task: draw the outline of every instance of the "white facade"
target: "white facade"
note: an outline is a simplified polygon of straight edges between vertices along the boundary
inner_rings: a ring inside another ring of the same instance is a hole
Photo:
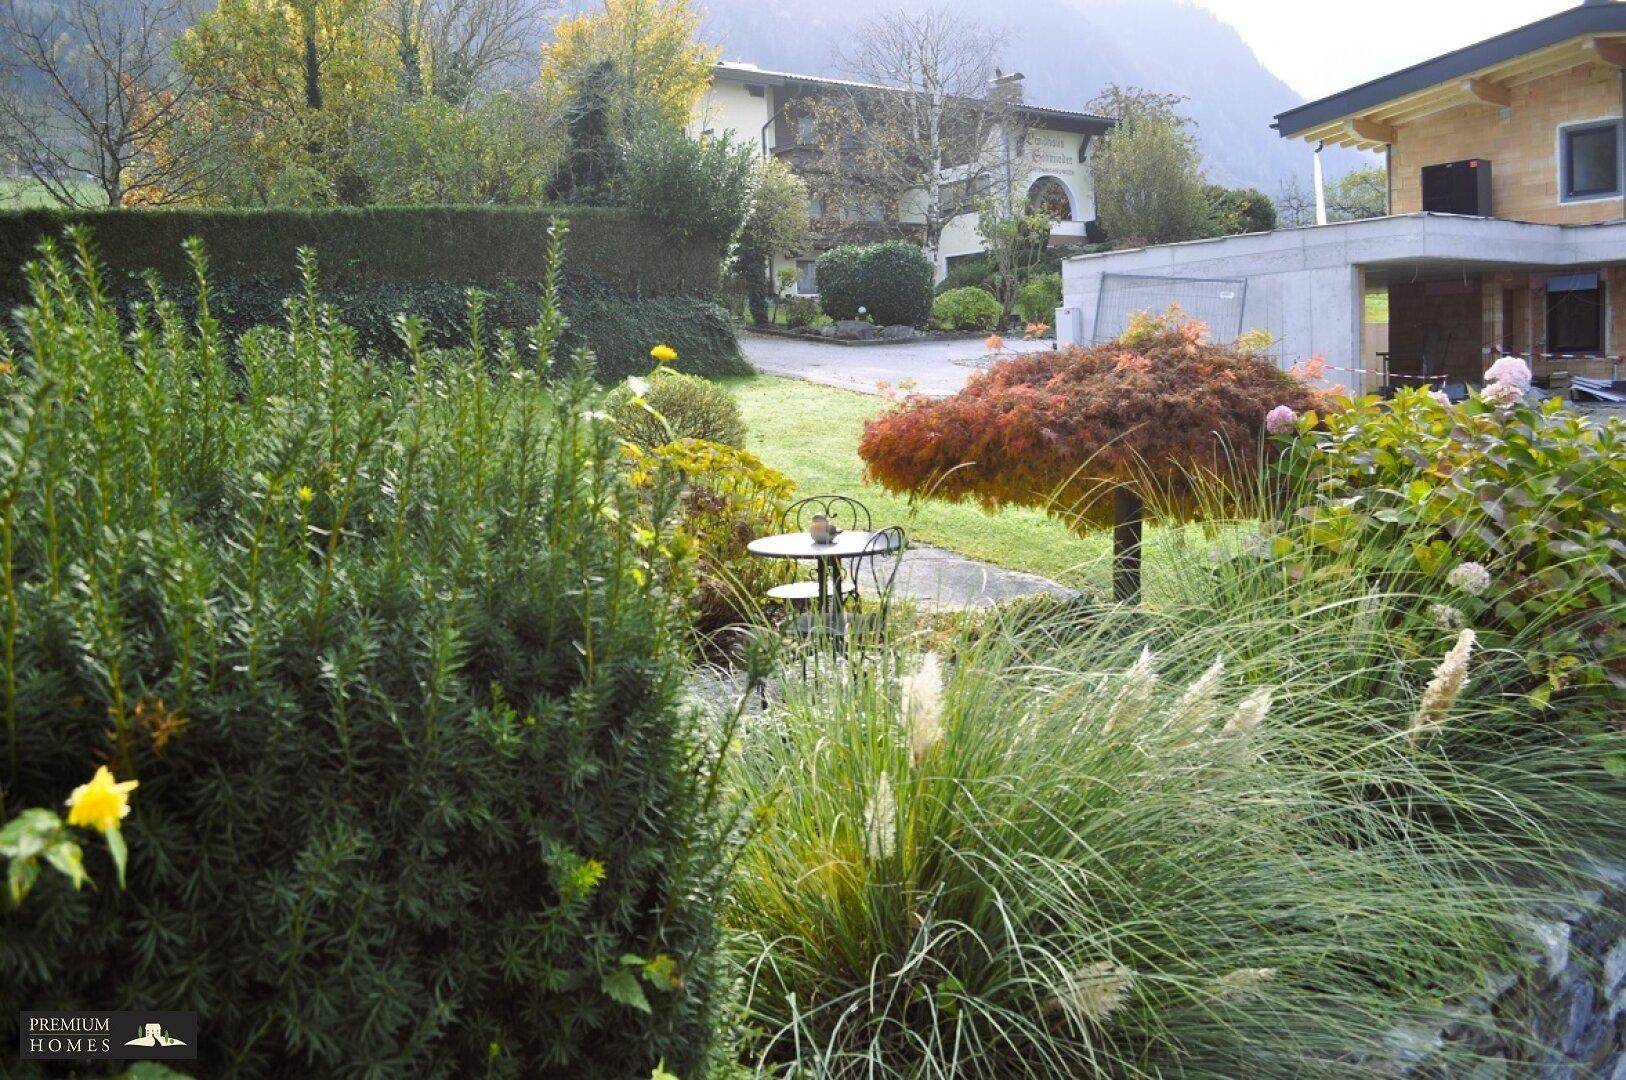
[[[780,149],[774,120],[786,101],[785,87],[805,88],[829,81],[763,71],[749,64],[719,64],[719,77],[715,77],[698,104],[690,127],[693,133],[725,134],[754,146],[766,157]],[[1030,119],[1023,147],[1013,170],[1017,190],[1025,192],[1045,177],[1053,179],[1068,195],[1068,217],[1054,224],[1051,237],[1060,242],[1083,242],[1087,223],[1095,218],[1093,182],[1089,160],[1091,135],[1064,129],[1065,123],[1059,120],[1047,127],[1042,115]],[[976,215],[966,214],[949,221],[943,230],[935,273],[939,281],[947,273],[950,260],[984,250],[976,231]],[[916,194],[913,210],[906,199],[898,217],[905,223],[918,223],[924,194]],[[815,251],[799,259],[775,256],[774,272],[791,265],[807,272]]]
[[[1492,271],[1591,267],[1619,261],[1626,252],[1626,221],[1592,225],[1549,225],[1429,212],[1079,256],[1063,262],[1064,305],[1057,313],[1057,335],[1062,344],[1095,342],[1097,310],[1105,274],[1122,274],[1164,278],[1238,278],[1246,283],[1242,330],[1265,329],[1276,339],[1271,352],[1283,367],[1320,355],[1329,365],[1328,377],[1357,391],[1373,388],[1370,347],[1363,339],[1365,294],[1369,286],[1390,281],[1441,278]]]

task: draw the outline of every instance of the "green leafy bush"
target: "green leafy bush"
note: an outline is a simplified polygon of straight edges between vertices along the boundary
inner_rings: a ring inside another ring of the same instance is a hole
[[[693,550],[694,559],[678,561],[679,577],[670,584],[672,592],[688,597],[695,627],[703,634],[758,618],[768,588],[787,580],[790,570],[784,562],[753,557],[745,547],[752,539],[776,531],[795,484],[791,480],[740,448],[696,439],[681,439],[649,450],[629,443],[626,450],[635,487],[660,492],[673,483],[680,494],[673,541]]]
[[[790,296],[783,303],[786,326],[793,329],[808,328],[815,326],[825,317],[818,299],[814,297],[804,296]]]
[[[1490,642],[1523,633],[1531,690],[1541,702],[1560,690],[1587,686],[1617,694],[1626,683],[1620,660],[1626,653],[1626,424],[1617,418],[1591,422],[1556,401],[1539,407],[1521,402],[1498,406],[1478,397],[1451,406],[1420,390],[1400,393],[1391,403],[1368,397],[1327,413],[1318,429],[1309,416],[1281,440],[1290,450],[1278,464],[1293,485],[1315,495],[1272,543],[1278,557],[1306,568],[1341,559],[1356,548],[1395,553],[1382,572],[1387,581],[1405,583],[1421,596],[1447,601]],[[1473,571],[1453,585],[1452,574],[1465,562],[1484,567],[1484,577]]]
[[[1026,323],[1053,323],[1056,309],[1061,306],[1063,296],[1062,279],[1059,271],[1037,275],[1028,279],[1017,292],[1016,308]]]
[[[859,308],[864,308],[863,316],[880,325],[923,325],[931,312],[933,267],[918,247],[899,239],[866,246],[840,245],[818,257],[815,272],[822,308],[833,320],[860,318]]]
[[[661,368],[639,388],[624,382],[608,397],[608,408],[618,431],[624,439],[643,449],[653,449],[674,441],[692,439],[739,448],[745,443],[746,428],[738,405],[729,391],[716,383]]]
[[[118,1009],[134,1003],[201,1014],[198,1075],[648,1075],[657,1062],[688,1075],[705,1050],[713,993],[714,893],[721,871],[686,707],[666,529],[634,532],[633,520],[665,521],[659,496],[639,499],[622,478],[621,445],[586,380],[537,377],[557,354],[558,313],[544,308],[530,353],[479,338],[457,350],[427,351],[409,322],[408,364],[372,364],[308,286],[281,327],[251,332],[232,349],[202,302],[194,331],[166,304],[142,312],[134,334],[123,334],[92,262],[81,281],[54,255],[36,273],[36,299],[6,350],[0,469],[8,495],[0,519],[4,648],[0,650],[0,821],[15,807],[55,805],[100,762],[141,785],[122,827],[130,849],[128,888],[73,889],[45,875],[22,907],[0,912],[0,1037],[23,1008]],[[97,883],[113,879],[95,852],[88,867]]]
[[[932,324],[938,328],[950,330],[993,330],[998,327],[1003,310],[999,300],[986,290],[974,286],[944,292],[936,297],[931,308]]]
[[[760,159],[751,144],[728,137],[701,136],[694,139],[675,127],[655,124],[632,141],[621,181],[624,197],[640,216],[676,242],[708,245],[720,254],[737,239],[750,210]]]

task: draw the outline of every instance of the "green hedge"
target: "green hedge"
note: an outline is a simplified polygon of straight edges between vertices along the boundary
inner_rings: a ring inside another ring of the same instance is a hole
[[[653,364],[648,352],[655,344],[667,344],[677,350],[676,371],[712,378],[752,372],[740,353],[734,324],[727,312],[711,300],[687,296],[629,298],[603,288],[571,284],[562,299],[570,324],[564,346],[584,346],[594,351],[596,376],[606,384],[649,372]],[[400,312],[418,316],[427,324],[426,344],[452,346],[467,341],[468,286],[450,282],[394,281],[322,288],[320,298],[335,307],[342,322],[353,329],[360,347],[392,354],[401,348],[395,318]],[[213,312],[228,335],[235,338],[255,326],[285,323],[285,303],[296,287],[280,281],[224,282],[211,288]],[[486,294],[485,321],[488,334],[506,331],[520,341],[537,319],[543,292],[538,284],[512,282],[479,288]],[[150,295],[142,282],[125,281],[116,290],[117,303],[127,316],[131,304]],[[189,286],[166,288],[165,294],[189,321],[195,313],[195,294]]]
[[[326,280],[338,285],[401,281],[447,281],[487,285],[540,279],[547,226],[556,215],[570,221],[565,263],[572,278],[636,296],[714,295],[723,254],[707,244],[677,242],[625,210],[609,208],[413,207],[321,209],[106,210],[102,211],[28,210],[0,212],[0,299],[8,308],[25,300],[27,289],[19,268],[34,256],[43,237],[60,237],[69,225],[88,224],[109,271],[116,277],[151,269],[170,281],[189,277],[181,242],[193,236],[203,240],[215,282],[250,280],[297,281],[295,251],[304,246],[315,250]]]

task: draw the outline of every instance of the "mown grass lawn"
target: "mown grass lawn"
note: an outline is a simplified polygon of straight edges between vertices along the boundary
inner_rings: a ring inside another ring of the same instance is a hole
[[[1012,569],[1036,573],[1076,588],[1091,585],[1104,591],[1108,583],[1110,540],[1106,533],[1080,537],[1036,510],[1007,509],[991,515],[970,504],[956,505],[934,500],[911,501],[863,481],[863,463],[856,452],[864,420],[889,407],[881,398],[784,378],[762,375],[726,381],[739,402],[750,432],[747,448],[770,466],[794,478],[800,494],[831,492],[853,495],[869,506],[877,523],[902,523],[912,539]],[[1149,527],[1146,534],[1145,585],[1149,600],[1161,594],[1161,572],[1173,558],[1189,559],[1202,553],[1200,534],[1193,534],[1183,546],[1177,530]]]

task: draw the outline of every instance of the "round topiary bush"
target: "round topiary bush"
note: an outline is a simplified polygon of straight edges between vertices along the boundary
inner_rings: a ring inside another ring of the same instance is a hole
[[[996,329],[1003,314],[1002,306],[994,295],[979,287],[969,286],[950,290],[936,297],[931,306],[931,323],[941,329],[990,331]]]
[[[708,380],[662,369],[648,379],[640,398],[631,385],[624,383],[611,393],[607,406],[617,430],[628,442],[645,449],[652,449],[677,440],[694,439],[738,448],[744,445],[746,428],[738,405],[726,388]]]
[[[823,311],[833,319],[860,318],[859,308],[865,308],[863,315],[878,325],[923,325],[931,313],[934,271],[931,263],[917,246],[905,241],[897,240],[864,246],[840,245],[818,259],[815,272]]]

